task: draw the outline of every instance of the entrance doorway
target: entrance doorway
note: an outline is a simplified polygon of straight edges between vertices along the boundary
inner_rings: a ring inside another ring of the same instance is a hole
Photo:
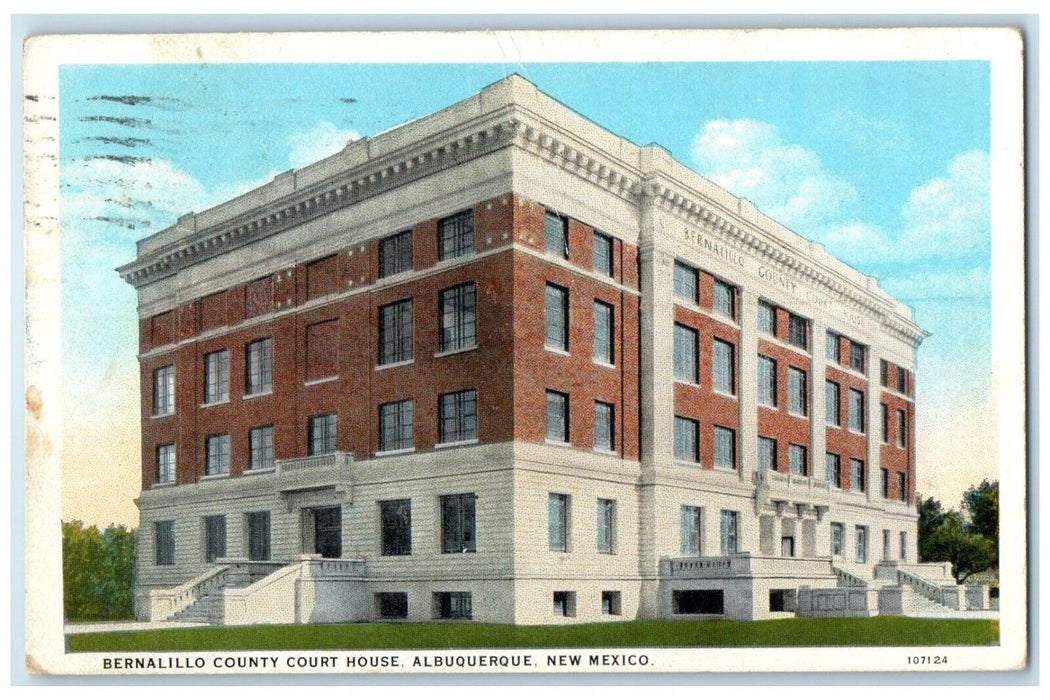
[[[340,558],[342,553],[341,548],[341,506],[313,508],[314,542],[314,552],[325,558]]]

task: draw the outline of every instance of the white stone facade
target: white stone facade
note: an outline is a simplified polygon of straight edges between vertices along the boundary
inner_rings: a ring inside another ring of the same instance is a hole
[[[382,619],[377,593],[407,594],[407,621],[435,619],[441,593],[470,593],[471,620],[496,623],[541,624],[706,616],[755,619],[791,614],[772,609],[770,592],[836,588],[848,575],[871,583],[879,562],[915,563],[917,550],[915,504],[880,497],[879,357],[914,372],[916,348],[924,336],[906,307],[881,291],[876,283],[680,164],[657,146],[637,147],[584,119],[515,75],[443,111],[374,137],[207,212],[185,217],[175,226],[139,243],[137,259],[120,271],[138,289],[140,318],[275,270],[365,241],[506,192],[556,208],[638,248],[640,255],[640,461],[518,441],[372,458],[340,456],[311,471],[292,460],[264,473],[146,489],[138,500],[141,516],[137,586],[139,617],[167,616],[173,609],[150,613],[151,601],[247,555],[247,513],[270,512],[272,573],[262,572],[249,587],[226,587],[222,620],[230,624]],[[738,369],[739,452],[735,471],[696,468],[676,462],[671,437],[674,431],[673,326],[677,301],[672,289],[674,260],[689,263],[733,284],[740,290]],[[771,475],[758,470],[756,372],[758,299],[769,301],[812,321],[809,353],[809,476]],[[822,479],[825,448],[823,336],[829,327],[867,346],[866,389],[866,491],[841,491]],[[341,559],[364,563],[351,574],[310,569],[311,508],[341,507]],[[476,552],[442,553],[440,496],[468,492],[476,494]],[[381,555],[379,502],[411,499],[411,555]],[[550,551],[547,498],[553,493],[570,495],[566,551]],[[205,564],[204,517],[226,515],[226,559]],[[594,543],[597,499],[616,502],[611,551],[598,553]],[[157,567],[151,526],[158,521],[174,521],[175,564]],[[676,601],[697,590],[721,591],[721,613],[676,612]],[[701,508],[699,553],[682,555],[681,506]],[[736,554],[721,553],[721,511],[737,512]],[[831,555],[831,522],[843,525],[842,556]],[[857,562],[857,526],[867,527],[866,561]],[[304,221],[264,237],[264,227],[301,215]],[[205,594],[201,586],[183,595],[183,610]],[[791,536],[796,551],[784,557],[782,538]],[[325,209],[342,197],[354,205]],[[534,254],[511,239],[505,246]],[[311,207],[326,212],[310,219]]]

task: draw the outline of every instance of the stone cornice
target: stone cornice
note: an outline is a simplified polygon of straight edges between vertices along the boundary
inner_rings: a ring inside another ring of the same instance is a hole
[[[888,297],[884,298],[848,279],[843,273],[815,260],[811,254],[795,250],[790,242],[782,240],[775,234],[761,229],[757,224],[714,203],[685,185],[657,173],[647,179],[642,187],[644,196],[659,208],[700,226],[709,232],[716,232],[737,245],[746,248],[753,255],[763,258],[779,270],[837,295],[841,301],[878,321],[884,329],[913,345],[918,345],[928,334],[909,319],[903,317],[893,307],[894,301]]]
[[[247,212],[174,241],[117,269],[123,280],[136,287],[173,275],[183,268],[329,214],[374,196],[478,157],[486,155],[513,142],[520,125],[507,118],[507,109],[476,122],[459,125],[455,133],[444,132],[383,157],[377,158],[311,186],[263,204]]]
[[[637,157],[626,160],[536,111],[528,104],[509,102],[443,129],[376,158],[372,158],[310,186],[299,189],[197,232],[194,215],[192,227],[180,238],[140,256],[117,270],[125,281],[137,287],[171,276],[181,269],[327,215],[381,193],[513,145],[636,206],[644,201],[720,236],[792,276],[832,293],[843,303],[878,322],[887,332],[916,346],[928,335],[895,307],[894,300],[872,287],[873,278],[849,279],[852,271],[820,250],[817,254],[831,261],[818,260],[814,251],[799,248],[806,239],[790,240],[796,234],[784,234],[761,222],[764,217],[751,207],[756,216],[730,210],[730,202],[743,202],[720,190],[712,196],[662,171],[658,165],[643,173],[644,149],[627,144]],[[354,141],[347,149],[368,146]],[[391,139],[398,129],[381,136]],[[298,170],[279,177],[296,177]],[[727,202],[716,201],[721,193]]]

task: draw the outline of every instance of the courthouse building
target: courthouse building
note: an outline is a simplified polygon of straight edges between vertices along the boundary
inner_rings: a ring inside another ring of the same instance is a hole
[[[140,240],[136,258],[118,271],[138,292],[142,405],[142,483],[136,588],[138,617],[239,623],[343,620],[460,619],[521,624],[711,616],[750,619],[813,611],[838,590],[863,593],[864,611],[848,602],[848,614],[876,614],[879,589],[922,584],[916,546],[914,373],[916,348],[925,336],[906,307],[865,276],[684,166],[658,145],[636,147],[512,76],[457,104],[370,138],[351,142],[340,152]]]

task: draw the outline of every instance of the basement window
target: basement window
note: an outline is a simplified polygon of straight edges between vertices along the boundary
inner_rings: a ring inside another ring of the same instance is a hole
[[[673,590],[673,614],[680,615],[715,614],[724,614],[724,592],[720,589],[715,590]]]

